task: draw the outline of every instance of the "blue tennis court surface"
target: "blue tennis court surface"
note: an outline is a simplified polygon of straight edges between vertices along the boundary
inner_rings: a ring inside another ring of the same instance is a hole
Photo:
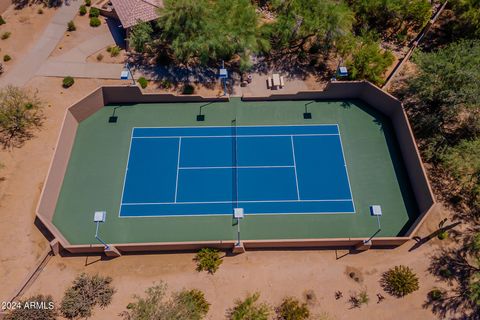
[[[338,125],[310,125],[306,126],[254,126],[133,128],[120,211],[120,217],[215,215],[232,215],[235,207],[244,208],[245,214],[274,214],[351,213],[355,211]]]

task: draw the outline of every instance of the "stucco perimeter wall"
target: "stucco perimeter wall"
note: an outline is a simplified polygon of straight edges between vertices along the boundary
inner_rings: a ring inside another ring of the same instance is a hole
[[[242,243],[246,250],[264,249],[312,248],[349,248],[359,244],[366,239],[356,238],[333,238],[331,239],[300,239],[260,240],[245,240]],[[115,248],[124,254],[136,252],[175,251],[195,251],[206,247],[224,250],[232,249],[235,245],[236,241],[207,241],[203,242],[182,242],[123,244],[114,244]],[[372,247],[393,247],[402,245],[410,239],[407,237],[386,237],[382,238],[374,238],[372,241]],[[96,244],[87,246],[75,245],[64,247],[64,249],[73,254],[92,253],[102,253],[105,247]]]
[[[115,104],[127,104],[150,103],[188,102],[225,102],[229,101],[229,97],[204,97],[196,95],[184,95],[162,94],[154,94],[142,93],[139,87],[135,86],[126,87],[114,86],[102,86],[103,93],[104,105]]]

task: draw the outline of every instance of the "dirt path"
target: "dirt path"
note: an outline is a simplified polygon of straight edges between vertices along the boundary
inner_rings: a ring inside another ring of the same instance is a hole
[[[24,86],[36,73],[36,72],[56,47],[58,43],[63,36],[67,27],[67,23],[75,17],[82,2],[79,0],[71,1],[69,6],[64,5],[58,9],[55,15],[46,28],[42,35],[37,38],[34,46],[22,57],[17,58],[22,62],[14,66],[11,71],[0,77],[0,86],[4,86],[10,84],[18,86]]]

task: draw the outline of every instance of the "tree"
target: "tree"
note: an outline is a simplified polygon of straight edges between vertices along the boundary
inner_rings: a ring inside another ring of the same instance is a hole
[[[102,308],[104,308],[110,304],[115,290],[111,285],[112,279],[111,277],[105,277],[98,275],[88,275],[85,273],[81,273],[74,281],[72,286],[66,290],[65,294],[61,302],[60,310],[63,316],[70,319],[73,319],[81,317],[86,318],[91,316],[94,307],[98,305]]]
[[[476,207],[480,207],[480,139],[474,140],[463,140],[457,145],[448,149],[442,157],[442,162],[444,166],[459,183],[466,198]]]
[[[278,16],[272,28],[272,34],[273,40],[279,48],[287,47],[291,50],[300,50],[305,51],[314,45],[322,46],[326,49],[330,48],[336,41],[350,34],[354,18],[353,13],[346,4],[341,1],[325,0],[273,0],[272,5]]]
[[[310,316],[310,312],[308,307],[306,303],[300,303],[298,300],[291,297],[288,297],[283,300],[281,305],[277,310],[278,320],[307,320]]]
[[[219,251],[215,249],[209,248],[202,248],[196,255],[194,259],[197,264],[197,271],[206,271],[211,274],[215,273],[218,269],[222,262]]]
[[[178,61],[185,64],[190,63],[198,63],[205,64],[223,59],[229,60],[236,56],[240,57],[240,65],[248,64],[250,54],[258,52],[268,48],[269,43],[263,36],[260,27],[259,18],[255,10],[255,6],[248,0],[231,1],[227,0],[210,1],[206,0],[164,0],[164,8],[160,10],[160,16],[158,20],[158,25],[161,30],[160,40],[163,46],[167,47]]]
[[[135,296],[136,302],[130,303],[127,307],[128,311],[123,312],[121,315],[126,320],[148,320],[152,319],[159,320],[168,320],[172,319],[179,320],[200,320],[204,318],[208,312],[210,305],[205,298],[203,292],[197,289],[187,290],[183,290],[174,294],[169,299],[166,294],[167,285],[162,282],[147,289],[145,298]]]
[[[349,0],[350,5],[355,12],[356,26],[356,30],[372,29],[382,33],[387,36],[392,35],[397,35],[400,33],[407,33],[408,30],[419,31],[427,23],[431,16],[432,7],[428,0]]]
[[[132,28],[128,38],[128,43],[135,51],[139,53],[143,53],[146,45],[152,41],[153,28],[150,22],[140,22]]]
[[[374,36],[370,34],[365,34],[357,39],[357,44],[346,63],[348,67],[351,80],[352,79],[366,79],[378,85],[382,84],[384,82],[383,75],[387,69],[394,61],[394,56],[389,50],[383,50],[380,46],[380,42],[374,39]]]
[[[243,300],[237,300],[234,307],[228,312],[230,320],[268,320],[270,313],[270,308],[267,304],[263,303],[258,303],[260,296],[259,292],[249,295]]]
[[[452,8],[457,18],[456,31],[457,34],[463,37],[480,38],[480,0],[453,0],[452,3]]]
[[[12,310],[2,319],[6,320],[53,320],[57,319],[58,312],[55,308],[52,296],[48,295],[46,296],[40,294],[40,295],[33,296],[26,299],[21,300],[18,302],[20,307]],[[42,304],[40,308],[38,304]]]
[[[474,139],[480,135],[479,113],[480,109],[480,71],[480,40],[464,40],[430,53],[419,52],[414,55],[414,61],[418,67],[418,73],[410,78],[407,83],[408,87],[406,94],[406,104],[413,115],[413,122],[418,136],[423,139],[423,146],[424,156],[429,160],[437,161],[449,146],[453,146],[463,139]]]
[[[36,95],[17,87],[11,86],[0,89],[0,142],[6,147],[19,146],[25,141],[33,136],[32,130],[41,126],[43,119],[42,104]]]
[[[382,275],[381,284],[385,291],[393,295],[398,297],[402,297],[415,291],[419,289],[419,283],[418,278],[414,272],[408,267],[403,265],[399,265],[389,270]]]

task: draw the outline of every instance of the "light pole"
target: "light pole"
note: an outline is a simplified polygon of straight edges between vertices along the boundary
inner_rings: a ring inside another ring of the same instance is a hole
[[[235,245],[236,247],[240,247],[241,245],[240,226],[240,220],[244,218],[244,209],[242,208],[234,208],[234,218],[237,219],[237,242]]]
[[[105,222],[106,218],[106,211],[95,211],[94,216],[94,222],[96,223],[96,227],[95,238],[96,239],[105,246],[105,250],[109,250],[109,245],[99,237],[98,233],[99,231],[99,224]]]
[[[363,241],[364,243],[365,244],[370,243],[373,238],[381,231],[380,217],[382,216],[382,210],[380,205],[371,205],[370,208],[370,214],[377,217],[377,221],[378,227],[377,231],[368,239]]]

